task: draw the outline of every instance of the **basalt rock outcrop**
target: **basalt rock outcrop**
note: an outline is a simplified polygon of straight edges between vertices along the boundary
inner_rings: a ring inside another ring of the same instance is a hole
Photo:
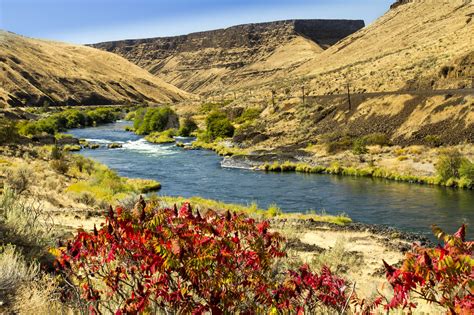
[[[253,81],[259,83],[293,68],[344,38],[364,27],[364,22],[360,20],[287,20],[274,22],[242,25],[211,31],[194,33],[182,36],[118,41],[94,44],[93,47],[116,53],[124,57],[170,83],[189,92],[207,92],[231,85],[235,85],[242,81],[248,82]]]

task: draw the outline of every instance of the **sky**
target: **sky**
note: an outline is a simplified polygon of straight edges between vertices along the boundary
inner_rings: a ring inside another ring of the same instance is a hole
[[[362,19],[368,24],[385,13],[395,0],[72,0],[0,0],[0,29],[31,37],[82,44],[116,40],[181,35],[193,32],[217,29],[239,24],[264,22],[287,19]]]

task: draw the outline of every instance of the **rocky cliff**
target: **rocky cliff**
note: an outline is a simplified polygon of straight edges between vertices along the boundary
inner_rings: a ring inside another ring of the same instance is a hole
[[[292,69],[349,35],[364,27],[364,22],[359,20],[287,20],[274,22],[242,25],[216,30],[189,34],[182,36],[108,42],[95,44],[94,47],[119,54],[124,57],[170,83],[191,92],[209,92],[227,85],[235,85],[242,80],[259,83],[263,80],[273,78],[277,75],[284,75],[285,71]]]

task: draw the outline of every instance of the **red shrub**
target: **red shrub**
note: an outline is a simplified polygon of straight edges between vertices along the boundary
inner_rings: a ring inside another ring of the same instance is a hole
[[[413,251],[407,254],[401,268],[397,269],[384,262],[387,270],[387,278],[394,290],[394,296],[386,306],[387,309],[391,309],[401,307],[410,309],[416,307],[409,296],[413,294],[419,298],[446,308],[449,313],[455,314],[474,314],[474,261],[473,254],[474,242],[465,240],[465,227],[464,225],[453,235],[448,235],[436,226],[432,227],[435,235],[444,242],[444,246],[439,246],[435,248],[425,248],[418,246],[413,246]]]
[[[305,264],[296,271],[281,271],[276,260],[286,255],[282,250],[283,238],[276,233],[269,232],[269,222],[258,223],[242,214],[220,214],[209,209],[203,217],[197,210],[194,214],[189,204],[184,204],[181,209],[159,208],[151,203],[147,204],[141,199],[132,211],[120,208],[110,210],[105,223],[100,230],[94,229],[92,233],[80,231],[61,253],[58,262],[68,278],[80,285],[83,299],[87,300],[91,313],[106,309],[119,314],[161,310],[165,309],[197,314],[208,312],[219,314],[223,312],[252,312],[274,308],[292,311],[310,311],[322,305],[340,310],[344,307],[346,299],[344,280],[332,275],[328,269],[324,269],[321,275],[313,274]]]

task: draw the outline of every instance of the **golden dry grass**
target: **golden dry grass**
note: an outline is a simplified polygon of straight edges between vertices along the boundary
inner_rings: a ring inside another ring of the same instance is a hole
[[[112,104],[135,103],[167,103],[181,100],[189,96],[189,94],[165,82],[119,56],[89,47],[28,38],[0,30],[0,62],[2,69],[0,76],[0,107],[5,106],[9,100],[15,99],[19,102],[34,105],[44,105],[44,100],[49,99],[50,106],[54,102],[63,104],[69,102],[85,103],[92,104],[103,99]]]

